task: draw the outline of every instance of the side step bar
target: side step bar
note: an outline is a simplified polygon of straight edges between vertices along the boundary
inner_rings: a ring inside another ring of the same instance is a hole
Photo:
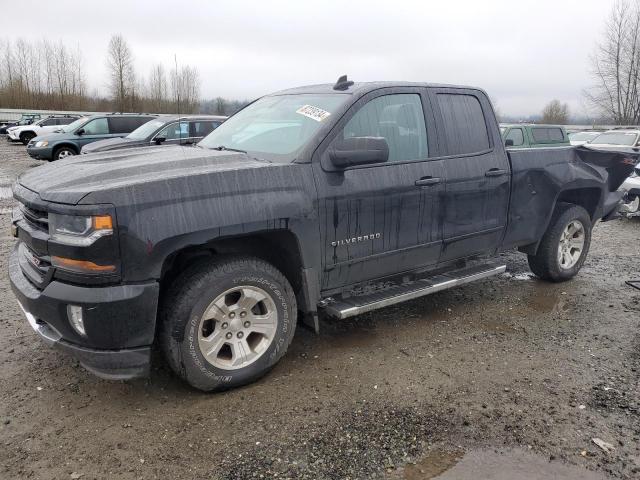
[[[417,298],[454,287],[499,274],[505,272],[507,265],[481,265],[450,272],[418,280],[406,285],[397,285],[376,293],[349,297],[330,301],[324,307],[325,313],[339,319],[344,319],[374,310]]]

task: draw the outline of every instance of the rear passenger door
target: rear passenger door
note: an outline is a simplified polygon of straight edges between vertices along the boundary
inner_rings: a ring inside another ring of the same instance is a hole
[[[209,120],[198,120],[190,122],[190,135],[192,143],[196,143],[206,136],[219,126],[221,122],[217,122]]]
[[[443,262],[480,254],[493,253],[500,244],[506,227],[510,187],[510,165],[503,146],[495,116],[486,95],[479,91],[471,89],[443,88],[433,88],[430,92],[437,120],[440,155],[444,163],[446,186],[443,199],[443,249],[440,259]]]

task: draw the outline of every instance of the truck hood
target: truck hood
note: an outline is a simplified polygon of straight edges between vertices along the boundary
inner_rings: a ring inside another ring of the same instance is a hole
[[[211,174],[218,172],[269,167],[271,163],[254,159],[246,154],[226,151],[217,151],[200,148],[175,146],[153,146],[134,149],[127,149],[76,156],[40,166],[25,173],[18,178],[18,184],[36,193],[45,201],[68,204],[78,204],[86,195],[123,189],[131,190],[139,185],[151,183],[164,183],[168,184],[170,180]],[[104,199],[104,194],[96,196]],[[112,199],[116,204],[117,198]]]

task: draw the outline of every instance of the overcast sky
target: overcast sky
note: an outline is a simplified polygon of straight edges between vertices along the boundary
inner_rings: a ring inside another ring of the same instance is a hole
[[[347,73],[355,81],[401,80],[464,84],[482,87],[496,100],[502,113],[509,115],[525,115],[539,112],[544,104],[554,98],[568,102],[573,114],[586,114],[581,92],[590,85],[589,60],[614,0],[564,0],[506,1],[450,0],[413,2],[397,0],[380,2],[347,0],[339,1],[178,1],[150,0],[66,1],[0,0],[0,37],[13,38],[62,40],[70,46],[80,45],[91,91],[96,88],[106,92],[105,61],[107,45],[112,34],[122,33],[135,54],[137,73],[146,77],[152,65],[160,62],[171,68],[175,53],[179,63],[197,66],[202,80],[201,93],[203,97],[253,98],[278,89],[307,84],[334,82],[340,74]]]

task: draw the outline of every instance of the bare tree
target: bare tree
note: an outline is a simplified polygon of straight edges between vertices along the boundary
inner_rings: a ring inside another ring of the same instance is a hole
[[[194,67],[185,66],[178,70],[176,66],[171,72],[171,89],[174,108],[177,113],[192,113],[196,111],[199,101],[199,97],[200,81],[197,69]]]
[[[215,109],[216,113],[220,115],[224,115],[226,114],[227,106],[227,101],[222,97],[217,97],[215,100]]]
[[[541,122],[547,124],[558,124],[560,125],[568,123],[569,115],[569,109],[568,104],[562,103],[558,100],[554,99],[546,105],[542,111],[542,117]]]
[[[168,90],[165,70],[162,64],[157,64],[152,68],[149,79],[148,86],[148,94],[151,105],[150,110],[160,113],[166,111],[168,99]]]
[[[107,65],[109,70],[110,82],[110,90],[119,111],[126,111],[132,102],[135,88],[135,76],[132,53],[127,43],[122,35],[118,34],[111,37],[108,48]]]
[[[46,39],[35,42],[29,42],[23,39],[7,40],[0,38],[0,107],[64,110],[87,110],[152,111],[160,113],[195,113],[201,108],[200,93],[200,79],[197,69],[191,65],[173,69],[167,77],[167,70],[161,63],[154,66],[147,78],[137,77],[134,72],[134,60],[130,49],[122,36],[117,35],[111,38],[106,65],[109,70],[109,91],[111,99],[106,98],[94,87],[89,94],[84,71],[82,54],[78,45],[70,48],[61,41],[56,43]],[[221,100],[218,105],[235,112],[243,102]]]
[[[618,124],[634,124],[640,122],[640,5],[638,0],[618,0],[613,7],[606,24],[604,37],[598,45],[592,59],[592,75],[595,81],[594,86],[584,94],[589,102],[597,110],[598,114],[611,119]]]

